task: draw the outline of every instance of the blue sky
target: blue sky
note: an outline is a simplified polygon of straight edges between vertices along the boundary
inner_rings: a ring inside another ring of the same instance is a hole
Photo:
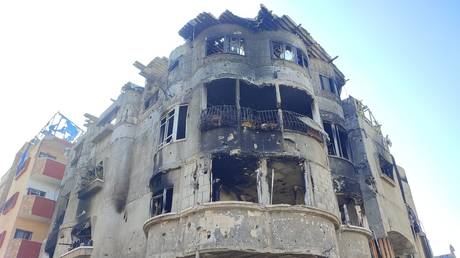
[[[339,56],[335,63],[349,79],[344,92],[364,101],[383,125],[383,133],[389,135],[393,143],[392,151],[398,163],[405,168],[414,194],[418,211],[435,253],[447,253],[449,242],[460,250],[460,222],[460,194],[456,187],[460,174],[455,163],[460,159],[460,124],[459,120],[460,70],[460,1],[322,1],[288,1],[263,1],[265,5],[279,15],[286,14],[303,25],[331,56]],[[143,81],[132,64],[136,59],[147,64],[154,56],[168,56],[170,51],[183,42],[176,32],[188,21],[202,11],[209,11],[217,16],[226,9],[244,17],[254,17],[259,8],[260,1],[239,0],[227,1],[161,1],[97,1],[83,0],[76,2],[54,0],[34,1],[0,1],[0,31],[2,35],[0,42],[0,81],[3,91],[0,95],[0,113],[3,125],[0,129],[1,154],[0,175],[10,167],[16,150],[27,140],[33,137],[53,114],[59,110],[79,124],[83,124],[83,113],[100,114],[118,94],[124,83],[132,81],[142,85]]]

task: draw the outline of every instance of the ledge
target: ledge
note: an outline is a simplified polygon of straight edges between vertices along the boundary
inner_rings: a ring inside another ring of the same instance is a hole
[[[84,257],[90,257],[93,249],[93,246],[80,246],[65,253],[60,256],[60,258],[71,258],[75,257],[75,258],[79,257],[83,258]]]
[[[85,186],[80,189],[77,193],[79,199],[85,198],[85,197],[95,193],[99,191],[103,187],[104,181],[98,178],[97,178],[93,180]]]
[[[221,202],[213,202],[201,204],[200,206],[186,209],[178,213],[176,212],[159,215],[151,218],[144,222],[143,229],[146,236],[147,236],[149,228],[153,225],[175,220],[200,212],[203,212],[211,210],[219,210],[235,208],[271,213],[272,212],[302,213],[323,218],[332,222],[337,230],[340,226],[340,221],[337,216],[329,212],[313,207],[302,205],[289,205],[285,204],[273,205],[269,205],[265,206],[260,204],[248,202],[223,201]]]
[[[367,228],[350,225],[341,225],[340,229],[342,233],[343,232],[350,232],[354,233],[361,234],[365,235],[368,239],[371,239],[372,237],[372,232],[368,229]]]

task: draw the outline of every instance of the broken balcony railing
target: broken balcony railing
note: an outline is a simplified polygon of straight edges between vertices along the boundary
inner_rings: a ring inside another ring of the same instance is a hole
[[[221,127],[234,127],[239,125],[251,129],[270,131],[281,129],[280,120],[278,110],[255,110],[250,108],[242,107],[238,110],[236,106],[228,105],[220,105],[218,106],[211,106],[204,110],[201,115],[201,126],[202,130],[208,130]],[[307,133],[309,132],[309,127],[305,121],[309,119],[308,117],[291,111],[282,110],[282,112],[284,129]]]

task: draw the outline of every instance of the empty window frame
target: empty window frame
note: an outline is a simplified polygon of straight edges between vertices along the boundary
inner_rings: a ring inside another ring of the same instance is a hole
[[[160,137],[159,141],[161,146],[165,145],[178,140],[185,139],[186,133],[186,121],[188,106],[186,105],[180,105],[171,110],[164,115],[160,120]]]
[[[227,35],[225,36],[221,36],[210,38],[206,40],[206,57],[213,54],[224,53],[228,53],[240,55],[245,56],[245,42],[244,38],[238,36],[232,35]]]
[[[328,153],[329,155],[338,156],[347,159],[349,159],[348,135],[345,129],[338,125],[332,124],[333,123],[324,122],[323,125],[324,129],[328,135],[329,139],[327,143]]]
[[[296,60],[296,48],[291,45],[285,43],[273,41],[271,42],[272,50],[272,57],[276,59],[280,59],[295,62]]]
[[[364,219],[363,208],[352,198],[347,198],[343,196],[338,196],[337,198],[339,206],[339,210],[341,215],[342,224],[357,226],[362,227],[364,226]]]
[[[385,175],[391,179],[394,180],[394,168],[393,164],[386,159],[383,155],[380,154],[378,155],[379,159],[379,164],[381,172],[381,173]]]
[[[27,195],[33,195],[37,196],[44,197],[46,196],[46,192],[33,188],[29,187],[28,189],[27,187]]]
[[[32,232],[19,229],[16,229],[14,236],[14,239],[20,239],[31,240],[32,238]]]
[[[306,69],[308,69],[309,65],[309,61],[307,56],[301,49],[297,48],[296,50],[297,54],[297,64],[305,68]]]
[[[168,187],[155,192],[152,196],[151,201],[150,207],[151,217],[156,216],[167,213],[170,213],[172,209],[173,191],[173,187]]]
[[[74,249],[81,246],[92,246],[93,244],[91,229],[91,223],[89,219],[86,219],[86,221],[80,223],[73,227],[71,234],[72,243],[70,249]]]
[[[246,156],[239,156],[239,157],[227,155],[216,155],[212,161],[212,201],[235,201],[258,202],[257,181],[257,176],[258,160],[256,157]]]
[[[271,204],[278,204],[301,205],[306,204],[305,195],[306,188],[305,185],[305,174],[303,164],[304,163],[297,159],[282,158],[277,159],[272,159],[268,161],[268,167],[267,180],[269,184],[271,195]]]
[[[321,90],[328,91],[338,96],[340,96],[337,86],[334,79],[331,78],[323,75],[319,75],[320,79]]]

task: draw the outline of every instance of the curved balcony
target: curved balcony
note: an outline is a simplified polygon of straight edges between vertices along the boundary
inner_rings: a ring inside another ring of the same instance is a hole
[[[336,193],[340,195],[344,195],[360,200],[362,199],[362,195],[357,175],[353,164],[349,160],[336,156],[329,155],[330,166],[333,178],[334,189]]]
[[[365,228],[353,226],[346,225],[342,225],[340,231],[339,239],[340,253],[341,257],[366,258],[371,257],[371,252],[369,246],[369,241],[372,237],[372,232]]]
[[[238,252],[254,257],[258,254],[266,254],[260,257],[268,257],[272,254],[291,254],[297,257],[306,257],[312,255],[331,257],[338,257],[338,251],[335,231],[340,222],[334,214],[316,208],[305,206],[275,205],[263,206],[257,204],[245,202],[216,202],[206,204],[177,213],[170,213],[154,217],[146,221],[143,228],[147,238],[147,257],[185,257],[194,255],[197,251],[201,254],[216,254],[220,257],[233,257]]]

